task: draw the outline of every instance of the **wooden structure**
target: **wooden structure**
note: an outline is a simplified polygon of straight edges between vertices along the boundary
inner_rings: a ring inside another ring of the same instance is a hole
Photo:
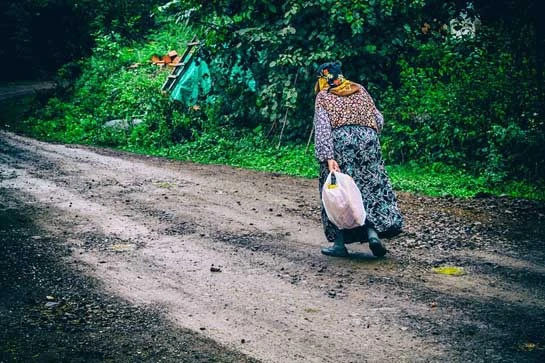
[[[184,52],[181,56],[175,54],[174,55],[175,51],[169,52],[168,56],[170,59],[171,52],[175,59],[179,58],[177,63],[171,62],[173,68],[171,72],[168,76],[161,89],[165,92],[170,92],[176,85],[180,79],[184,72],[193,60],[195,54],[200,47],[201,43],[197,40],[196,35],[188,44]]]

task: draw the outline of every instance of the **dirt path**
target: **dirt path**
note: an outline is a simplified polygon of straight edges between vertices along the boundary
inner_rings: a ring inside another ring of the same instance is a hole
[[[265,362],[537,362],[545,357],[545,267],[544,262],[545,208],[543,204],[504,198],[469,200],[420,197],[403,193],[398,196],[407,222],[404,234],[386,242],[391,252],[387,259],[374,259],[365,245],[350,245],[352,259],[327,258],[318,252],[325,243],[319,220],[317,181],[217,166],[194,165],[91,148],[47,144],[6,133],[0,133],[0,197],[5,208],[21,208],[4,203],[8,195],[16,195],[21,202],[43,212],[34,222],[73,250],[66,262],[77,263],[86,274],[103,282],[107,293],[140,305],[160,310],[172,324],[198,332],[229,348]],[[436,275],[430,268],[443,265],[462,266],[467,274],[461,276]]]
[[[0,86],[0,101],[6,100],[11,98],[23,96],[33,94],[39,91],[54,89],[57,85],[53,82],[49,81],[50,82],[39,82],[17,83],[5,85]]]

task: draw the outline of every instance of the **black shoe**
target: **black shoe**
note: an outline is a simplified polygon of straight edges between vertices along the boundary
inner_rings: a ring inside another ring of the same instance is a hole
[[[378,238],[370,238],[369,241],[369,247],[375,257],[382,257],[388,252],[384,246],[383,246]]]
[[[338,245],[333,245],[332,247],[324,248],[321,249],[322,254],[329,256],[338,257],[348,257],[349,255],[347,250],[346,247]]]

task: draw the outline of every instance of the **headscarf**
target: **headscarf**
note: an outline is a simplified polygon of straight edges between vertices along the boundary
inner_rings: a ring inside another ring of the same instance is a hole
[[[341,96],[347,96],[355,93],[360,90],[360,86],[344,78],[341,68],[341,63],[337,61],[335,62],[330,62],[324,63],[318,67],[317,71],[318,75],[318,79],[315,85],[315,93],[325,90],[331,93]]]

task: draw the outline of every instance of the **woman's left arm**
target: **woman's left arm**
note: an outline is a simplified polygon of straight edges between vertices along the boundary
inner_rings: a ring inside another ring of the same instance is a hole
[[[315,136],[315,156],[320,162],[324,162],[328,160],[332,160],[334,158],[333,147],[333,142],[331,132],[331,124],[325,110],[319,107],[316,107],[314,116]]]

